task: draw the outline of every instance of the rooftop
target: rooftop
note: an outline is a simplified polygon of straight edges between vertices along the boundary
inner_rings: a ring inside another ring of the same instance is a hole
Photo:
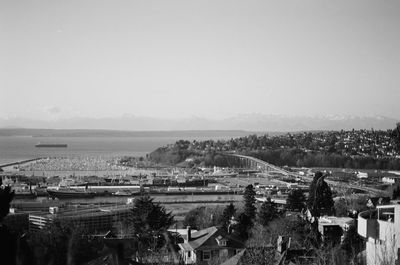
[[[64,210],[59,211],[54,214],[48,213],[36,213],[33,215],[39,216],[46,217],[50,219],[59,217],[68,218],[78,217],[80,218],[97,216],[101,216],[105,214],[106,213],[116,213],[129,211],[132,208],[126,205],[121,205],[119,206],[111,206],[92,208],[80,208]]]

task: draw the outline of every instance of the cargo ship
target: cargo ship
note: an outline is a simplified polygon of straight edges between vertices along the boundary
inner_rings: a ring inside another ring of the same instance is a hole
[[[66,198],[92,198],[96,196],[97,194],[98,193],[86,190],[81,190],[70,188],[61,188],[57,189],[47,189],[47,193],[48,193],[50,197],[55,198],[61,199]]]
[[[66,144],[58,143],[38,143],[34,146],[40,148],[42,147],[45,148],[49,147],[54,148],[65,148],[69,145]]]

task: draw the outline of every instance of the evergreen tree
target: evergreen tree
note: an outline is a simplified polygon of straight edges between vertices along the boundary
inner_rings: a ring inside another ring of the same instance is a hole
[[[362,238],[359,235],[357,231],[357,225],[353,225],[345,232],[343,240],[341,244],[341,248],[345,251],[347,258],[349,262],[350,263],[352,259],[354,259],[357,255],[363,248],[364,242]]]
[[[140,242],[143,249],[155,248],[161,247],[164,241],[162,236],[166,231],[173,223],[173,217],[170,212],[168,214],[163,206],[162,208],[159,203],[154,203],[152,198],[148,196],[143,196],[136,199],[133,206],[131,213],[130,224],[133,230],[134,235],[138,238]]]
[[[256,201],[255,197],[256,193],[254,189],[253,185],[249,184],[245,189],[244,195],[243,195],[245,203],[244,208],[244,212],[251,220],[255,218],[256,214],[256,210],[255,201]]]
[[[13,200],[15,193],[11,189],[9,186],[2,186],[2,181],[0,177],[0,222],[8,215],[10,207],[11,201]]]
[[[222,219],[223,208],[219,206],[215,207],[211,206],[205,207],[206,206],[201,206],[195,208],[191,210],[185,215],[185,220],[184,218],[183,225],[184,227],[189,226],[193,229],[199,230],[210,227],[211,226],[222,225]]]
[[[325,182],[324,177],[325,177],[322,172],[316,172],[313,180],[310,185],[309,192],[309,196],[307,202],[308,209],[309,209],[314,217],[318,217],[324,215],[332,215],[334,212],[334,203],[331,190],[327,183]]]
[[[305,203],[306,199],[304,192],[300,189],[293,189],[289,194],[286,201],[286,208],[292,211],[300,211],[305,207]]]
[[[272,198],[268,198],[261,206],[258,217],[259,219],[260,224],[264,225],[262,226],[267,226],[269,223],[271,221],[277,217],[278,215],[278,213],[276,203],[275,203],[270,199]]]
[[[397,188],[393,188],[392,197],[393,201],[394,200],[400,197],[400,186],[395,187]]]
[[[399,121],[396,125],[396,128],[393,129],[391,135],[393,141],[395,146],[398,149],[396,150],[400,150],[400,123]]]
[[[252,221],[249,216],[244,213],[243,213],[238,216],[238,224],[236,228],[235,232],[241,239],[246,240],[249,238],[250,230],[253,224]]]
[[[222,215],[220,219],[220,224],[226,229],[227,229],[232,218],[233,217],[234,217],[236,213],[236,209],[233,204],[234,203],[230,203],[223,211]]]
[[[9,186],[2,186],[2,181],[0,177],[0,252],[1,256],[0,258],[1,264],[16,264],[16,256],[17,242],[15,237],[9,230],[6,226],[2,225],[3,219],[9,214],[10,204],[14,197],[14,193]]]
[[[37,261],[37,264],[52,264],[56,265],[75,264],[83,264],[98,256],[99,252],[104,248],[103,244],[100,240],[91,238],[86,235],[90,232],[82,225],[69,222],[56,220],[47,227],[30,235],[28,250],[33,250],[36,255],[35,259],[31,258],[28,264],[35,264],[32,262]]]

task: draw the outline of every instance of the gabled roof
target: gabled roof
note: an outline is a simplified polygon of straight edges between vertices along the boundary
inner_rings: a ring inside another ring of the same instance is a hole
[[[191,239],[188,243],[190,244],[193,249],[195,249],[201,246],[211,237],[217,232],[218,232],[218,228],[214,226],[207,228],[194,233],[191,235]]]
[[[191,234],[191,240],[189,241],[185,240],[185,242],[179,245],[182,249],[187,251],[191,250],[195,250],[202,247],[206,247],[219,248],[218,243],[216,239],[218,238],[219,240],[226,239],[228,242],[228,247],[237,248],[244,248],[244,243],[238,240],[234,237],[226,233],[223,229],[213,226],[208,228],[207,228]],[[204,243],[209,242],[206,244]],[[214,240],[211,239],[214,238]]]

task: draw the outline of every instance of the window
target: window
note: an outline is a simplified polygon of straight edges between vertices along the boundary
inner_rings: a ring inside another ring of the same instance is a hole
[[[209,251],[203,251],[203,260],[210,260],[211,258],[211,252]]]
[[[187,255],[189,259],[191,256],[191,251],[190,252],[189,250]]]
[[[221,236],[219,236],[216,238],[216,242],[217,241],[219,246],[226,246],[227,242],[228,241]]]

